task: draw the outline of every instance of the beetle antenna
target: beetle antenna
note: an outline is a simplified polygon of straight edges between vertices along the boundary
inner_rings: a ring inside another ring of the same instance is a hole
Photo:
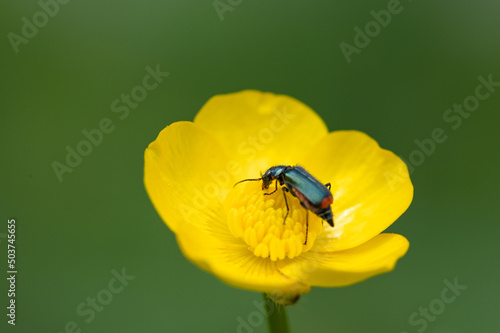
[[[236,185],[232,186],[235,187],[237,184],[248,181],[259,181],[263,179],[261,178],[257,178],[259,179],[245,179],[240,181],[234,184]]]

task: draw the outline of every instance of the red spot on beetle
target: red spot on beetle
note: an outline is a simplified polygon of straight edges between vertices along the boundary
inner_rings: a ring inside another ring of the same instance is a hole
[[[293,192],[294,192],[301,202],[308,202],[308,199],[300,192],[295,188],[292,188]]]
[[[333,203],[333,196],[328,196],[330,197],[327,197],[322,200],[320,208],[325,208],[329,206]]]

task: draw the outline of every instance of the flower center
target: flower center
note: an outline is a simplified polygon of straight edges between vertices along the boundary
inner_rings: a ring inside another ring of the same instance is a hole
[[[322,220],[314,214],[301,206],[299,200],[287,192],[286,194],[289,210],[285,223],[283,223],[287,210],[282,190],[278,184],[278,191],[268,196],[263,193],[271,193],[275,188],[274,182],[268,190],[262,190],[260,181],[238,184],[228,195],[224,203],[228,219],[228,226],[232,234],[236,237],[243,239],[253,253],[258,257],[269,258],[274,261],[283,259],[287,257],[291,259],[310,249],[314,243],[316,238],[322,231]],[[308,214],[308,229],[306,225],[306,214]],[[307,230],[307,243],[304,245]]]

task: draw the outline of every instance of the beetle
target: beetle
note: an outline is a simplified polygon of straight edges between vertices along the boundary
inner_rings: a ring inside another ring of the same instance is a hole
[[[287,210],[283,223],[284,225],[289,212],[289,208],[285,192],[291,193],[294,197],[298,198],[302,207],[306,209],[306,235],[304,245],[307,244],[308,228],[308,216],[307,212],[310,210],[319,217],[328,222],[331,227],[334,227],[333,213],[331,207],[333,203],[333,194],[330,192],[331,186],[330,182],[324,185],[315,178],[301,166],[277,165],[269,168],[260,178],[252,179],[245,179],[237,182],[234,186],[240,183],[248,181],[258,181],[262,180],[262,190],[267,190],[273,181],[275,181],[275,190],[269,193],[264,193],[264,195],[270,195],[274,193],[278,190],[278,182],[282,187],[283,193]]]

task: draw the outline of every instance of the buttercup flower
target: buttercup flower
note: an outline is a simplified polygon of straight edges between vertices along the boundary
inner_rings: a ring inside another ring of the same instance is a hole
[[[404,236],[382,232],[405,211],[412,201],[413,189],[406,166],[401,159],[391,152],[383,149],[369,136],[359,131],[337,131],[329,133],[323,121],[307,106],[292,97],[254,91],[243,91],[237,93],[215,96],[206,103],[192,122],[177,122],[165,128],[145,151],[144,181],[147,192],[154,206],[163,220],[174,233],[184,255],[198,266],[227,283],[240,288],[267,293],[277,302],[288,304],[295,302],[301,294],[309,291],[311,286],[334,287],[350,285],[393,269],[397,260],[405,254],[410,245]],[[306,212],[297,198],[287,193],[289,213],[284,224],[286,209],[282,190],[266,195],[275,189],[274,183],[264,192],[260,181],[249,181],[233,186],[240,180],[259,177],[269,168],[276,165],[302,166],[323,184],[330,183],[334,201],[332,205],[335,227],[331,226],[309,211],[306,243]]]

